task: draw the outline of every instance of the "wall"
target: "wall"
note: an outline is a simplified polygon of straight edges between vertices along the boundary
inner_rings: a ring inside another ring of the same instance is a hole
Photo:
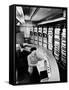
[[[31,27],[27,26],[21,26],[20,29],[21,32],[24,32],[24,37],[27,37],[25,38],[30,37],[30,31]]]

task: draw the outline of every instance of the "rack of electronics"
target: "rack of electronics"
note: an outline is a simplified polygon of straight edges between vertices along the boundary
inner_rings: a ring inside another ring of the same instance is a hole
[[[30,40],[31,44],[33,44],[41,46],[46,48],[51,51],[52,51],[52,53],[54,56],[56,60],[63,69],[66,69],[67,64],[66,66],[67,62],[67,26],[66,21],[67,23],[66,19],[64,20],[63,20],[51,23],[38,25],[33,27],[30,31]]]

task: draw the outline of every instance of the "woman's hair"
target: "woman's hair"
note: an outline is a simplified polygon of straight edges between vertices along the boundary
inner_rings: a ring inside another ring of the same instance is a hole
[[[31,52],[37,49],[36,47],[32,47],[30,50]]]

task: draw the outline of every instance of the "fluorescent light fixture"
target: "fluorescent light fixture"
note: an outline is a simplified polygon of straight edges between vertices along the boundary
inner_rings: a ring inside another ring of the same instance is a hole
[[[23,10],[22,7],[18,6],[17,8],[16,6],[16,16],[17,20],[21,22],[22,24],[25,23]]]
[[[59,21],[67,19],[63,17],[60,18],[59,18],[51,20],[46,21],[39,23],[38,24],[38,25],[50,23]]]

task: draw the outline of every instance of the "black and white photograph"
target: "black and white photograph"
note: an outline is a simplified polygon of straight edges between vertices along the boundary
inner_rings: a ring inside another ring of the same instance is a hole
[[[12,84],[18,85],[21,84],[33,84],[54,83],[63,82],[67,82],[67,8],[63,7],[58,7],[42,6],[24,5],[14,5],[10,6],[10,11],[9,9],[10,15],[10,29],[11,27],[10,36],[10,47],[12,47],[10,50],[10,54],[9,71],[9,83]],[[12,34],[14,35],[11,35]]]

